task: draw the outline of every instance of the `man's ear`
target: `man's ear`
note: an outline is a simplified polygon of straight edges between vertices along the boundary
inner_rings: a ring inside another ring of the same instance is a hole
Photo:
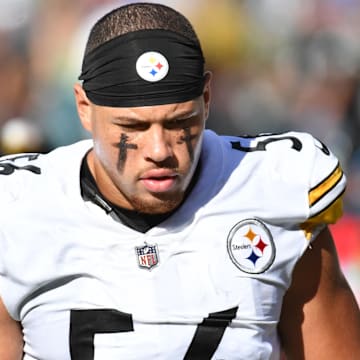
[[[87,131],[92,132],[92,123],[91,119],[92,109],[92,104],[89,99],[88,99],[84,90],[80,84],[78,83],[77,82],[74,86],[74,93],[75,99],[78,115],[80,119],[82,125]]]
[[[205,107],[205,119],[207,119],[209,115],[210,106],[211,98],[211,84],[212,74],[210,71],[206,71],[204,75],[205,77],[205,82],[204,87],[203,96]]]

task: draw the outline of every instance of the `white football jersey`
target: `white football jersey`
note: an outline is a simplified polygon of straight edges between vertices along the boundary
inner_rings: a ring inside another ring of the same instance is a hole
[[[280,348],[277,331],[283,296],[290,284],[293,268],[323,224],[335,222],[341,214],[341,197],[345,187],[345,178],[336,158],[322,143],[307,134],[294,132],[254,137],[221,137],[208,130],[205,134],[199,179],[182,206],[166,220],[145,233],[140,233],[114,220],[95,204],[84,201],[81,195],[79,174],[82,159],[92,145],[90,139],[57,149],[45,155],[25,154],[0,158],[0,294],[11,316],[23,324],[25,360],[130,360],[155,359],[174,360],[231,359],[258,360],[279,359]]]

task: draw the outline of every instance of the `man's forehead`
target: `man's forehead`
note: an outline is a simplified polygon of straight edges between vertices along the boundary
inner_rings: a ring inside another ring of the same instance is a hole
[[[200,101],[197,99],[181,103],[138,107],[120,108],[116,107],[112,108],[104,108],[111,113],[112,117],[120,120],[135,121],[165,120],[184,119],[195,116],[199,114],[201,110]]]

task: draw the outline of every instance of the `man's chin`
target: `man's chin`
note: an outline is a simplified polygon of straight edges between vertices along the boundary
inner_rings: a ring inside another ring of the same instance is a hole
[[[169,197],[163,198],[155,197],[151,199],[147,199],[135,198],[131,199],[131,203],[136,211],[149,214],[164,214],[172,211],[176,209],[182,202],[183,196],[173,196]]]

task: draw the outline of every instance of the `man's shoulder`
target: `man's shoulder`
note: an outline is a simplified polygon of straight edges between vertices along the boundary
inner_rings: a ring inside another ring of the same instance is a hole
[[[228,143],[228,152],[231,154],[239,153],[246,163],[253,163],[257,166],[269,166],[279,172],[284,172],[291,176],[290,172],[295,173],[306,171],[311,172],[316,171],[315,165],[320,166],[319,172],[331,170],[339,162],[336,156],[329,150],[325,144],[308,133],[304,132],[289,131],[287,132],[273,134],[271,133],[261,134],[254,136],[222,136],[222,140]]]
[[[207,146],[211,148],[219,148],[220,143],[227,156],[231,156],[231,154],[235,157],[252,155],[252,160],[259,159],[271,156],[286,159],[293,156],[301,157],[312,156],[315,149],[321,150],[326,156],[331,153],[327,147],[319,140],[313,137],[310,133],[293,131],[278,133],[263,133],[255,135],[250,135],[242,134],[237,136],[231,135],[219,135],[215,134],[211,131],[207,131],[205,138]]]
[[[291,131],[278,134],[261,134],[257,136],[221,136],[224,165],[217,164],[217,171],[223,179],[222,188],[218,195],[225,194],[226,198],[236,203],[241,203],[240,207],[246,206],[254,210],[258,216],[268,219],[293,220],[300,223],[322,212],[341,198],[345,188],[346,180],[337,157],[320,141],[307,133]],[[336,218],[341,214],[336,212]],[[218,170],[222,165],[222,171]]]
[[[0,158],[0,192],[3,204],[9,203],[24,196],[26,194],[39,192],[44,194],[57,184],[64,182],[75,173],[79,173],[79,168],[82,158],[91,146],[91,142],[84,140],[71,145],[65,146],[54,149],[48,153],[26,153],[7,155]]]
[[[254,136],[243,135],[239,136],[216,135],[210,132],[206,134],[205,143],[205,160],[207,172],[213,171],[225,180],[232,178],[242,179],[247,178],[255,186],[258,179],[263,187],[267,183],[272,186],[277,183],[287,182],[291,184],[302,184],[310,188],[315,186],[340,166],[338,159],[325,144],[308,133],[291,131],[276,134],[261,134]]]

